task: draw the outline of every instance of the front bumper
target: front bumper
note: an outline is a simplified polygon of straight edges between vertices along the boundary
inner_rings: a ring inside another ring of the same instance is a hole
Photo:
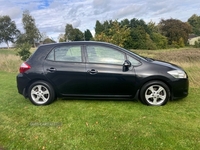
[[[189,87],[189,82],[188,78],[186,79],[179,79],[176,81],[171,82],[171,95],[172,93],[171,98],[172,99],[178,99],[186,97],[188,95]]]

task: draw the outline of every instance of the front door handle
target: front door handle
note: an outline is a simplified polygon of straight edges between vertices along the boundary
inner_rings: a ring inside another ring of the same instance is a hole
[[[94,69],[90,69],[92,70],[88,70],[87,72],[92,75],[94,75],[98,73],[98,71]]]

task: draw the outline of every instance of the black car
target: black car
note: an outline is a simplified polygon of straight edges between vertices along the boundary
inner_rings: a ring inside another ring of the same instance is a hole
[[[17,84],[18,92],[26,97],[28,97],[33,104],[38,105],[46,105],[51,103],[58,97],[94,98],[133,99],[139,99],[143,103],[147,105],[165,105],[169,99],[174,99],[186,97],[188,94],[188,85],[189,87],[188,77],[184,70],[177,66],[172,64],[147,58],[142,57],[132,52],[112,44],[101,42],[91,42],[81,41],[79,42],[73,42],[50,44],[40,46],[29,59],[20,66],[20,72],[17,76]]]

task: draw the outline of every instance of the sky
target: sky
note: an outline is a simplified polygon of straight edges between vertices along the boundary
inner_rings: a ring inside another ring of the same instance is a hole
[[[114,20],[133,19],[133,18],[142,19],[147,23],[151,21],[158,23],[162,19],[178,19],[185,22],[194,14],[200,15],[200,0],[148,0],[0,0],[0,16],[9,15],[16,24],[18,29],[23,33],[22,18],[22,14],[24,10],[29,10],[30,14],[35,20],[36,25],[40,32],[57,41],[59,34],[64,34],[66,24],[72,24],[74,28],[78,28],[83,32],[88,29],[94,34],[94,28],[97,19],[101,22],[108,20]]]

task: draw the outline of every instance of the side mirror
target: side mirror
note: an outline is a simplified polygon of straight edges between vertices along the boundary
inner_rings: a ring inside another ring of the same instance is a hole
[[[125,60],[123,66],[123,72],[130,70],[129,69],[130,66],[131,68],[131,62],[129,60]]]

